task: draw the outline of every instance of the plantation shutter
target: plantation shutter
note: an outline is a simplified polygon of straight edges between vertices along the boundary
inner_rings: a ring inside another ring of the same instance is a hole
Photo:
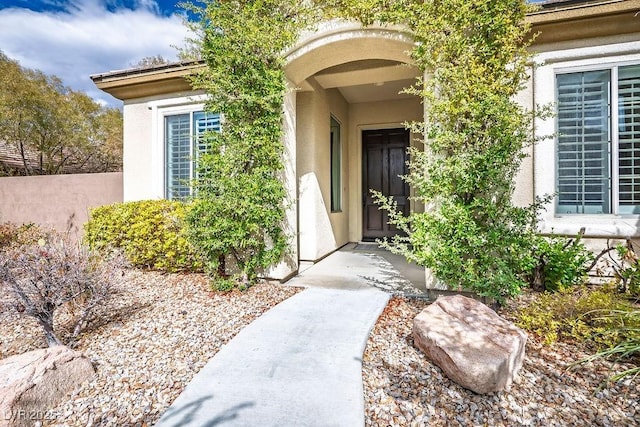
[[[183,199],[191,195],[191,181],[195,174],[196,166],[193,161],[202,153],[209,149],[205,135],[207,131],[220,131],[220,115],[200,111],[198,112],[167,116],[165,118],[166,176],[166,199]]]
[[[561,214],[576,213],[585,214],[610,213],[610,155],[609,104],[610,70],[558,75],[556,80],[558,108],[557,117],[557,179],[558,199],[557,212]]]
[[[206,152],[209,147],[204,134],[208,131],[220,131],[220,114],[216,114],[204,112],[195,112],[193,125],[194,129],[194,136],[196,147],[195,153],[200,154]]]
[[[191,153],[190,114],[183,114],[179,115],[165,116],[166,161],[167,165],[166,174],[166,198],[171,200],[174,199],[181,199],[189,196],[190,190],[189,184],[191,167]]]
[[[619,67],[618,80],[618,111],[619,117],[618,121],[619,153],[619,214],[640,214],[640,66]]]
[[[220,114],[216,114],[204,112],[195,112],[193,119],[194,150],[195,156],[193,164],[192,162],[193,170],[193,176],[194,178],[198,177],[198,160],[201,155],[209,150],[210,145],[206,136],[206,132],[213,131],[220,132]]]

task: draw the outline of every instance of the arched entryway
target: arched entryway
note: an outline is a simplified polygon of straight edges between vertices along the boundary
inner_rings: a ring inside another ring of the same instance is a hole
[[[304,35],[298,44],[286,54],[286,74],[293,90],[285,107],[291,158],[295,165],[297,250],[299,260],[315,261],[350,241],[358,241],[376,234],[371,227],[378,226],[383,217],[373,218],[377,212],[367,199],[368,189],[377,178],[378,173],[396,183],[399,169],[384,170],[391,164],[404,164],[405,158],[398,159],[398,153],[404,154],[405,149],[397,150],[389,148],[394,144],[398,146],[398,135],[392,144],[385,146],[386,137],[403,128],[404,122],[423,119],[423,108],[417,97],[399,92],[414,83],[420,72],[411,63],[409,52],[414,45],[411,36],[402,28],[374,26],[363,28],[355,22],[333,21],[324,24],[315,32]],[[379,158],[377,172],[365,173],[364,166]],[[378,144],[369,142],[375,133],[383,135]],[[407,144],[412,143],[411,135],[407,132],[401,132]],[[375,150],[381,150],[378,156]]]

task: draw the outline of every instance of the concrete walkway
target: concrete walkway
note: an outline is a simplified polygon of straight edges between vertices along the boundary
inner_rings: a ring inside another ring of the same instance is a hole
[[[349,243],[337,251],[331,254],[317,263],[309,266],[301,266],[301,273],[285,283],[288,285],[310,287],[349,289],[360,289],[374,287],[390,292],[395,292],[407,294],[422,294],[426,292],[424,268],[407,262],[402,256],[393,254],[380,248],[374,243]]]
[[[161,427],[178,426],[208,427],[215,426],[333,426],[355,427],[364,425],[364,410],[361,359],[370,331],[389,299],[389,293],[364,285],[349,289],[309,288],[286,300],[267,312],[245,328],[215,355],[197,375],[156,424]],[[365,272],[371,275],[376,273],[370,269]],[[313,281],[314,276],[308,275],[308,280]]]
[[[195,427],[224,426],[335,426],[355,427],[364,425],[364,409],[361,359],[370,331],[387,303],[391,292],[421,293],[424,288],[424,269],[407,263],[402,258],[381,250],[374,244],[351,243],[317,263],[301,269],[301,273],[285,284],[308,288],[271,309],[246,327],[216,354],[194,378],[162,417],[157,425],[162,427],[179,426]]]

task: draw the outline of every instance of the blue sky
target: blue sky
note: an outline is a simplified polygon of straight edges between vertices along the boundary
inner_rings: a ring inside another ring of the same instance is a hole
[[[48,74],[54,74],[61,78],[66,85],[76,90],[82,90],[101,102],[115,106],[121,103],[95,87],[90,79],[89,75],[127,68],[145,56],[161,55],[170,60],[177,60],[175,46],[183,46],[185,38],[189,35],[181,17],[182,11],[176,4],[180,1],[132,0],[0,0],[0,48],[7,56],[18,61],[25,67],[38,69]]]

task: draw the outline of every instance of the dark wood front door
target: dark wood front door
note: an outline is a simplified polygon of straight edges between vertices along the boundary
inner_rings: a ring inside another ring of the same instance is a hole
[[[398,205],[398,209],[406,215],[409,213],[409,186],[399,177],[407,174],[407,149],[409,145],[409,132],[405,128],[393,129],[367,130],[362,133],[363,151],[363,240],[372,240],[382,237],[389,237],[398,233],[395,227],[387,224],[387,212],[379,209],[372,196],[370,189],[378,191],[387,196],[392,196]]]

